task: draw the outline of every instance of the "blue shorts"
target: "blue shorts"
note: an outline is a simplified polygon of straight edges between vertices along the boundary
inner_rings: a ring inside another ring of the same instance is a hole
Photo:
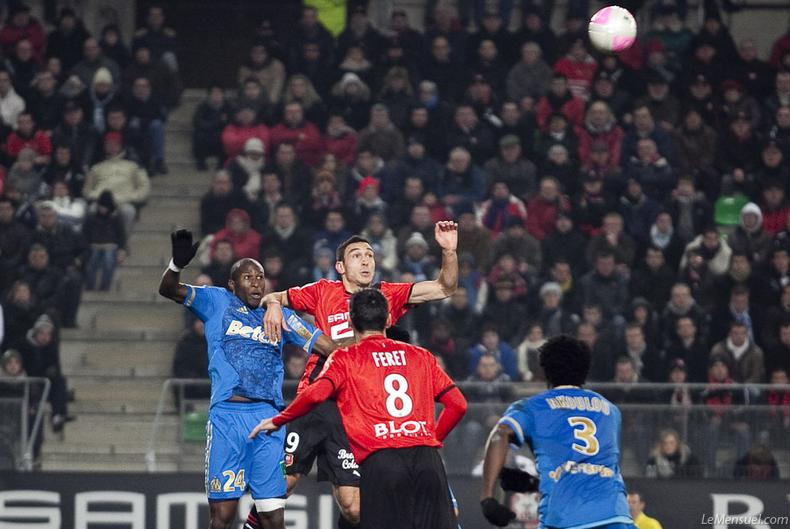
[[[206,492],[209,500],[224,500],[239,499],[248,488],[254,500],[277,498],[285,498],[286,492],[284,453],[285,427],[269,435],[262,433],[252,440],[248,438],[249,434],[262,419],[272,417],[279,411],[268,403],[221,402],[211,406],[207,426],[207,441],[205,471]]]

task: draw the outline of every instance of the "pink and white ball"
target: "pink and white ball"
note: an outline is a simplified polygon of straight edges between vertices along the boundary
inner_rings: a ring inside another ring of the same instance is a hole
[[[606,52],[620,52],[630,47],[636,39],[637,27],[634,17],[628,10],[618,6],[609,6],[601,9],[592,16],[588,28],[588,34],[593,45],[600,50]]]

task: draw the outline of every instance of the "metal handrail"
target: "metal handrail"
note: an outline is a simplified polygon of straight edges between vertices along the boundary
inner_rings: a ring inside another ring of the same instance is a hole
[[[32,471],[34,458],[33,453],[33,449],[40,432],[40,427],[44,410],[44,404],[47,400],[51,386],[51,382],[48,378],[42,377],[27,377],[5,378],[0,378],[0,385],[5,384],[17,385],[24,384],[23,394],[21,398],[20,437],[20,450],[18,466],[18,470],[23,471]],[[28,410],[30,403],[30,388],[32,384],[43,384],[43,389],[39,399],[33,424],[32,433],[28,436],[29,429],[28,426],[29,415]]]

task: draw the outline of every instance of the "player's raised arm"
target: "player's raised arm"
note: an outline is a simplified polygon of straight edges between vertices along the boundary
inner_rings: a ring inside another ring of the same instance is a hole
[[[171,233],[172,257],[167,269],[163,275],[159,287],[159,294],[178,303],[183,303],[187,293],[187,288],[184,284],[180,282],[180,273],[183,268],[187,266],[192,259],[196,254],[199,242],[193,243],[193,234],[188,230],[181,229]]]
[[[503,424],[497,424],[491,432],[486,443],[483,467],[483,476],[481,492],[481,504],[484,515],[492,524],[503,527],[515,518],[515,514],[509,509],[494,498],[494,491],[497,479],[505,465],[513,432],[509,427]]]
[[[423,281],[415,283],[408,301],[410,303],[422,303],[430,301],[445,299],[454,293],[457,287],[459,271],[458,266],[457,246],[458,240],[458,224],[452,221],[440,221],[435,224],[435,239],[442,250],[442,262],[438,278],[434,280]]]
[[[325,357],[329,357],[332,353],[338,346],[330,339],[324,334],[320,334],[320,336],[316,340],[313,350],[317,352],[321,355]]]
[[[280,291],[267,294],[261,299],[261,306],[266,309],[263,320],[263,327],[265,334],[275,340],[279,340],[282,335],[282,330],[290,330],[283,316],[282,307],[288,307],[288,298],[287,291]]]
[[[251,439],[255,438],[259,433],[264,432],[268,433],[277,430],[282,426],[308,413],[319,404],[325,401],[334,393],[335,389],[332,382],[326,378],[319,378],[317,381],[298,394],[296,398],[288,407],[277,415],[263,420],[250,432],[249,437]]]

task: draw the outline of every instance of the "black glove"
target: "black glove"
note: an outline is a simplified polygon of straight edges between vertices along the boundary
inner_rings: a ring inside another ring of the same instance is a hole
[[[502,489],[509,491],[522,493],[529,492],[534,492],[538,490],[539,483],[539,479],[526,472],[513,468],[503,467],[499,477]]]
[[[505,527],[516,517],[515,513],[505,506],[501,504],[494,498],[487,498],[481,501],[482,510],[485,517],[491,524],[501,527]]]
[[[172,255],[174,265],[179,268],[185,268],[194,257],[200,244],[199,242],[193,243],[193,236],[190,230],[181,229],[171,233]]]

